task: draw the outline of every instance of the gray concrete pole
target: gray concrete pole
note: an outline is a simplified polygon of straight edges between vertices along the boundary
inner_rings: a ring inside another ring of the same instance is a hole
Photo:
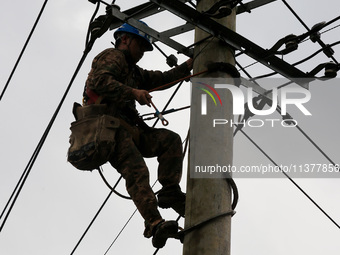
[[[232,98],[231,93],[227,90],[221,91],[220,95],[223,102],[223,106],[215,106],[207,97],[207,107],[208,111],[206,116],[201,116],[202,90],[197,89],[193,83],[192,91],[190,141],[186,207],[185,228],[186,229],[208,219],[231,210],[231,189],[225,179],[221,178],[193,178],[191,173],[197,169],[198,165],[202,167],[218,163],[221,166],[225,166],[232,165],[233,147],[233,129],[228,125],[221,125],[214,127],[212,121],[216,114],[218,119],[222,116],[227,120],[233,119],[232,110]],[[193,231],[186,234],[184,240],[183,255],[230,255],[230,248],[231,216],[224,216],[216,219]],[[207,69],[207,63],[212,62],[223,62],[235,65],[234,55],[232,50],[225,44],[215,38],[209,39],[195,47],[195,52],[194,73]],[[234,9],[232,14],[226,18],[220,19],[217,21],[235,31],[235,26],[236,14]],[[197,10],[201,12],[209,9],[218,0],[202,0],[198,1]],[[200,77],[223,78],[229,78],[229,74],[222,72],[213,72]],[[198,28],[195,32],[195,41],[197,42],[209,35]]]

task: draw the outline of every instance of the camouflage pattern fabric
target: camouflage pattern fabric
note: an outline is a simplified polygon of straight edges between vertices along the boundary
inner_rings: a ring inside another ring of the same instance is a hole
[[[86,82],[86,86],[97,94],[105,97],[105,103],[107,103],[112,112],[118,117],[122,117],[123,119],[131,124],[136,124],[131,121],[131,115],[138,115],[134,98],[132,94],[132,88],[139,89],[150,90],[191,74],[186,62],[166,72],[154,71],[145,70],[131,63],[130,59],[129,52],[111,48],[105,50],[101,53],[93,60],[92,67]]]
[[[158,179],[163,187],[175,185],[178,185],[181,179],[182,171],[182,143],[180,137],[175,133],[165,129],[143,128],[135,122],[138,114],[132,92],[132,88],[149,90],[189,75],[190,71],[187,64],[184,63],[166,72],[154,71],[148,71],[132,64],[129,60],[129,53],[116,49],[106,49],[93,60],[92,67],[86,82],[86,87],[90,89],[100,96],[104,96],[104,101],[108,106],[112,115],[122,119],[132,126],[134,129],[138,128],[139,140],[138,144],[134,142],[133,135],[122,125],[116,133],[116,145],[115,154],[109,161],[114,168],[120,173],[126,181],[126,188],[143,218],[145,219],[146,225],[144,236],[148,238],[152,236],[152,231],[154,227],[163,220],[157,208],[157,200],[149,184],[149,171],[144,161],[144,157],[157,157],[159,163],[158,172]]]
[[[123,128],[120,128],[117,134],[116,141],[116,151],[115,155],[110,161],[111,165],[116,168],[126,181],[126,188],[140,213],[147,223],[144,235],[151,238],[152,232],[152,228],[160,222],[162,218],[157,208],[157,200],[149,184],[149,171],[144,161],[144,157],[156,157],[159,163],[158,170],[158,181],[164,186],[171,186],[180,182],[182,174],[182,143],[180,137],[174,132],[164,129],[151,129],[146,131],[141,130],[139,146],[136,146],[130,133]]]

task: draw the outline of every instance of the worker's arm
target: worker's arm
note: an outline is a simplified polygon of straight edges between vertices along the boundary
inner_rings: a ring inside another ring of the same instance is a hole
[[[149,71],[141,69],[141,72],[143,76],[143,83],[140,88],[146,90],[150,90],[156,88],[160,86],[177,80],[190,75],[190,71],[191,71],[193,65],[193,61],[192,59],[188,59],[187,61],[176,67],[171,69],[171,70],[165,72],[157,71]]]

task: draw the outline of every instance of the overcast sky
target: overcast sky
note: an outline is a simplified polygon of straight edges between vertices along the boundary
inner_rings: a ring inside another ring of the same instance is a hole
[[[112,35],[112,30],[97,40],[74,83],[0,236],[0,255],[69,255],[109,192],[97,172],[83,172],[75,169],[66,160],[70,124],[73,120],[72,111],[73,102],[81,102],[83,87],[93,58],[105,48],[111,47]],[[83,52],[88,23],[96,6],[89,2],[76,0],[49,1],[24,55],[0,104],[0,156],[0,210],[2,211],[48,124],[74,72]],[[239,255],[252,254],[272,255],[291,254],[316,254],[338,255],[340,250],[339,229],[327,218],[286,178],[235,178],[240,197],[232,223],[231,253]],[[291,113],[303,129],[324,151],[335,163],[340,164],[339,148],[340,108],[338,97],[340,91],[339,80],[310,84],[311,99],[306,106],[313,116],[305,116],[296,109],[291,109]],[[0,5],[1,36],[0,49],[0,90],[2,91],[44,1],[2,1]],[[270,48],[285,35],[306,33],[305,29],[284,5],[279,0],[264,7],[237,16],[237,32],[264,48]],[[250,136],[279,164],[329,164],[328,160],[295,128],[278,127],[272,128],[244,128],[245,132]],[[104,254],[135,209],[132,202],[113,195],[74,254],[85,255]],[[340,207],[339,202],[340,178],[296,178],[297,183],[339,224],[340,220]],[[137,213],[107,254],[151,254],[155,251],[150,240],[143,237],[143,218]],[[310,28],[317,23],[330,20],[340,15],[340,3],[336,0],[315,1],[294,1],[287,1]],[[234,166],[250,166],[270,163],[268,159],[240,133],[234,139]],[[144,20],[154,29],[162,31],[184,23],[181,19],[165,12]],[[177,132],[185,139],[189,124],[189,110],[166,116],[170,123],[168,128]],[[152,53],[146,53],[139,65],[147,69],[167,70],[166,59],[155,49]],[[319,46],[309,41],[299,44],[299,50],[283,58],[290,63],[303,59],[318,50]],[[178,108],[190,104],[190,83],[185,83],[169,108]],[[169,255],[182,254],[182,244],[176,240],[171,240],[158,254]],[[298,68],[308,73],[319,64],[331,61],[322,53]],[[153,101],[161,110],[173,90],[153,93]],[[329,44],[339,41],[339,27],[321,35],[324,42]],[[246,70],[254,77],[271,71],[258,63]],[[104,174],[113,185],[119,176],[111,166],[104,165]],[[150,170],[151,185],[156,181],[157,160],[147,160]],[[190,32],[175,38],[185,45],[193,43],[194,33]],[[144,2],[116,0],[123,11]],[[188,58],[179,54],[168,47],[158,44],[168,54],[175,54],[181,63]],[[178,216],[170,210],[161,210],[162,215],[167,219],[174,219]],[[255,61],[244,56],[237,59],[244,67]],[[185,159],[183,179],[181,185],[185,191],[187,163]],[[127,194],[122,181],[117,188],[121,193]],[[138,107],[142,113],[152,112],[148,107]],[[335,58],[340,60],[339,47],[335,46]],[[103,5],[98,14],[105,14]],[[339,20],[328,28],[339,25]],[[281,118],[275,113],[272,118]],[[157,183],[155,191],[161,187]]]

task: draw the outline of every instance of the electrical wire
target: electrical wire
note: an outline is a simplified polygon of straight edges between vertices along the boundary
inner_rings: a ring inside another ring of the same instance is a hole
[[[282,0],[282,1],[286,6],[299,21],[306,29],[309,33],[311,30],[309,28],[305,23],[299,16],[292,7],[288,4],[286,0]],[[323,49],[328,48],[328,46],[319,38],[318,37],[317,41],[319,44]],[[330,57],[335,63],[339,63],[338,62],[334,57],[335,56],[329,56],[325,53],[328,57]]]
[[[134,215],[136,213],[137,209],[136,209],[125,224],[114,240],[109,247],[105,253],[106,255],[111,248],[123,231]],[[175,92],[172,96],[168,102],[166,106],[165,106],[163,111],[165,111],[168,105],[175,95],[181,84],[180,84],[175,91]],[[295,183],[300,190],[313,202],[313,200],[300,188],[299,187],[288,175],[288,178],[294,183]],[[158,248],[154,254],[156,254],[157,253],[159,249]],[[196,57],[201,53],[200,51],[199,53]],[[156,120],[156,123],[153,125],[155,126],[157,122]],[[321,209],[322,211],[322,208],[318,208]],[[242,129],[241,131],[243,132]],[[316,205],[318,206],[317,203]]]
[[[266,153],[265,152],[260,146],[256,144],[256,142],[252,139],[243,131],[242,127],[240,128],[239,129],[239,125],[234,125],[237,127],[237,131],[240,131],[256,148],[260,150],[260,152],[268,158],[275,166],[279,168],[284,175],[305,195],[328,219],[332,221],[333,224],[340,228],[339,224],[336,223],[334,219],[327,214],[307,193],[289,176],[286,172],[282,171],[281,167]],[[336,165],[320,147],[304,132],[301,128],[297,126],[299,131],[317,148],[322,155],[324,155],[335,167]],[[281,114],[281,109],[278,105],[277,107],[277,111]],[[252,78],[251,77],[248,73],[248,78]],[[289,112],[286,114],[290,116]],[[234,133],[235,137],[236,133]]]
[[[321,48],[314,53],[304,59],[303,59],[291,65],[295,66],[299,65],[311,59],[321,52],[323,52],[323,48]],[[250,80],[254,81],[258,79],[267,78],[272,76],[278,74],[277,72],[272,72],[267,74],[266,74],[255,77]],[[339,16],[324,24],[323,29],[336,21],[340,19],[340,16]],[[320,34],[324,34],[329,32],[339,27],[340,27],[340,25],[337,25],[333,27],[320,33]],[[256,61],[244,67],[243,67],[242,71],[260,62]],[[328,47],[332,47],[337,45],[340,44],[340,41],[333,43],[328,45]],[[236,57],[245,54],[245,52],[241,51],[234,56]],[[306,39],[300,42],[301,43],[308,41],[310,39]]]
[[[25,43],[14,66],[7,81],[3,90],[0,96],[0,102],[3,97],[13,76],[26,49],[34,32],[37,25],[38,25],[40,18],[41,17],[43,13],[48,0],[45,0],[40,11],[36,20],[33,26]]]
[[[301,64],[311,59],[323,51],[323,49],[320,49],[318,50],[309,56],[297,62],[292,64],[294,66],[300,65]],[[336,42],[329,45],[331,47],[332,47],[340,44],[340,41],[338,41]]]
[[[1,232],[14,205],[30,173],[35,162],[50,131],[62,106],[71,87],[75,78],[79,71],[87,55],[87,54],[84,53],[79,63],[75,73],[71,80],[71,81],[66,90],[50,121],[41,138],[37,146],[24,170],[22,175],[11,196],[8,203],[8,206],[11,202],[11,204],[2,223],[0,228],[0,232]],[[7,205],[1,214],[3,215],[5,210],[7,209]]]
[[[297,124],[296,127],[303,135],[306,139],[310,141],[315,148],[334,166],[336,166],[335,162],[318,146],[313,140],[313,139],[309,137],[305,131],[300,127]],[[277,87],[277,89],[280,89],[284,87],[293,83],[294,82],[290,81],[285,83],[284,84]],[[276,109],[279,114],[281,114],[281,107],[278,105]],[[246,73],[249,79],[253,79],[252,78],[249,73]],[[268,94],[272,92],[272,89],[265,93]],[[238,66],[240,66],[241,69],[243,69],[241,65],[240,64],[236,62]],[[234,134],[235,135],[240,129],[238,128]],[[292,118],[290,114],[288,113],[286,114]]]
[[[340,23],[339,25],[337,25],[333,27],[322,32],[320,33],[323,34],[329,32],[339,27],[340,27]]]
[[[0,227],[0,232],[1,232],[9,216],[26,181],[40,152],[45,141],[53,125],[70,89],[75,79],[89,52],[86,48],[81,58],[71,79],[57,107],[43,134],[36,147],[17,184],[12,193],[6,205],[1,214],[0,220],[4,216],[3,220]]]
[[[106,255],[115,243],[121,234],[125,229],[126,227],[129,223],[137,211],[137,207],[132,214],[124,225],[115,238],[108,248],[104,254],[105,255]],[[152,189],[155,186],[158,181],[157,179],[151,187]]]
[[[340,16],[339,16],[335,18],[326,23],[325,23],[324,27],[328,26],[333,23],[339,20],[340,20]]]
[[[304,22],[297,14],[291,6],[284,0],[282,0],[282,1],[286,6],[299,21],[305,28],[305,29],[309,31],[310,30],[309,28]]]
[[[109,199],[114,192],[114,190],[122,178],[122,176],[120,176],[120,177],[114,186],[110,191],[110,192],[102,204],[92,220],[82,235],[79,240],[70,254],[71,255],[73,255],[76,250],[89,230],[100,213],[103,208],[106,204]]]
[[[94,12],[91,18],[90,19],[90,23],[89,21],[88,27],[90,28],[91,23],[94,21],[95,17],[97,14],[99,10],[100,6],[100,2],[98,1],[96,5],[95,11]],[[87,31],[85,43],[85,49],[87,48],[90,40],[90,36],[91,32],[89,28]]]
[[[33,165],[48,134],[58,113],[63,102],[68,92],[69,88],[75,78],[72,77],[71,81],[58,107],[41,139],[28,164],[25,170],[18,183],[18,184],[22,182],[25,183],[26,180],[30,171],[31,171]],[[307,193],[305,193],[288,175],[287,178],[291,180],[299,189],[301,191],[334,223],[338,228],[340,228],[338,224],[326,213],[322,209],[322,208],[315,203],[314,200],[309,197]],[[136,209],[129,219],[127,223],[125,224],[123,228],[108,249],[105,254],[106,254],[129,222],[135,213],[136,213],[137,209]],[[15,190],[19,188],[19,193],[18,191],[17,195],[19,194],[21,190],[23,185],[16,186]],[[76,75],[78,71],[78,67],[80,68],[83,58],[82,58],[76,70],[75,75]],[[113,193],[112,189],[109,195],[105,201],[105,204],[111,194]],[[277,166],[277,164],[269,158],[273,163]],[[1,213],[0,220],[2,216],[3,216],[4,212]],[[4,92],[1,94],[0,101],[1,99]],[[240,131],[243,133],[247,136],[244,132],[243,130]],[[180,85],[176,90],[177,93],[178,88],[179,90]],[[166,105],[164,110],[166,109],[168,105]],[[120,181],[121,177],[120,178],[117,182],[117,183]],[[14,204],[12,204],[11,208],[12,210],[12,208]],[[261,147],[260,149],[259,147],[260,151],[262,151]],[[0,232],[3,226],[2,224]],[[47,0],[44,2],[46,3],[48,1]],[[173,97],[169,100],[171,101]],[[264,152],[263,153],[268,157]],[[285,175],[287,174],[283,172]],[[17,197],[18,196],[16,196],[15,201]],[[9,215],[7,215],[6,220],[8,216]],[[7,87],[6,85],[5,90]],[[257,146],[256,144],[253,145]],[[100,211],[102,208],[101,206]],[[200,51],[199,54],[201,53]]]
[[[306,192],[295,182],[284,172],[282,171],[286,176],[302,193],[315,205],[337,226],[339,227],[339,225],[322,209]],[[113,245],[119,237],[134,215],[137,211],[137,209],[136,209],[125,224],[121,230],[111,244],[105,253],[105,255],[107,254]],[[257,144],[253,142],[249,136],[246,135],[242,129],[241,132],[252,141],[256,147],[270,159],[274,165],[278,166],[261,148],[257,146]],[[166,106],[165,106],[163,111],[165,111],[168,105],[175,95],[181,84],[180,84],[175,91],[175,92],[171,98]],[[157,253],[159,249],[157,249],[154,254],[156,254]],[[154,125],[155,126],[157,122],[157,120]],[[154,183],[153,187],[155,185]]]
[[[307,134],[302,128],[297,125],[296,124],[296,128],[304,135],[307,140],[311,142],[314,147],[328,160],[333,166],[336,166],[335,162],[321,149],[321,147],[316,144]],[[277,106],[277,111],[280,115],[281,113],[281,107],[279,106]],[[287,112],[288,117],[289,115],[292,120],[294,118],[288,113]]]
[[[321,211],[334,225],[340,229],[340,227],[338,223],[329,215],[326,213],[324,209],[315,202],[298,184],[284,171],[282,169],[264,150],[252,139],[241,129],[240,128],[240,132],[265,156],[269,160],[277,167],[281,170],[281,174],[282,172],[294,185]]]
[[[323,52],[323,49],[320,49],[305,58],[296,62],[292,64],[292,66],[296,66],[306,62],[314,57],[320,53]],[[254,77],[249,80],[254,81],[256,80],[270,77],[279,73],[275,72],[272,72],[270,73]],[[340,44],[340,40],[329,45],[331,47],[332,47],[336,46]],[[255,62],[258,63],[260,62]],[[254,62],[253,64],[255,64]]]

